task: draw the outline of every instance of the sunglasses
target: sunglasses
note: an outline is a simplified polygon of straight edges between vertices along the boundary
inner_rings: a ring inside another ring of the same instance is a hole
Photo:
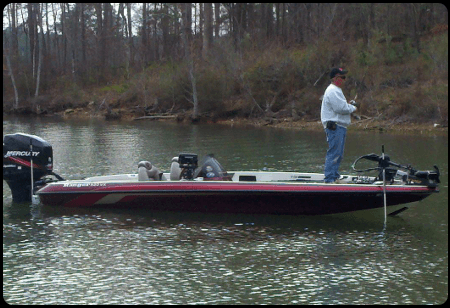
[[[346,76],[337,76],[335,77],[340,78],[344,80],[346,79]]]

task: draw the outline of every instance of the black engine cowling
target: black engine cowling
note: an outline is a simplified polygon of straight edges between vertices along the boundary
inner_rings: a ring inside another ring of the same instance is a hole
[[[24,202],[31,201],[31,161],[33,164],[33,184],[42,177],[46,175],[52,174],[53,164],[53,159],[52,146],[45,140],[37,136],[20,133],[4,135],[3,146],[3,178],[9,186],[12,192],[13,202]]]

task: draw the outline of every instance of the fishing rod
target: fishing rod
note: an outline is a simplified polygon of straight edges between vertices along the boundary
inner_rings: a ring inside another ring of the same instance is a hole
[[[31,176],[31,200],[33,200],[34,188],[34,184],[33,167],[33,149],[32,140],[30,137],[30,158]]]
[[[384,224],[386,227],[387,215],[387,209],[386,190],[386,168],[384,163],[382,167],[383,169],[383,191],[384,209]],[[382,145],[382,158],[383,162],[385,160],[384,145]]]

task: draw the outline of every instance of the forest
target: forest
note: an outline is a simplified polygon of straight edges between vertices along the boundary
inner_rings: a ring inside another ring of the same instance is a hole
[[[448,10],[443,4],[423,3],[149,3],[10,3],[3,9],[3,112],[35,115],[82,111],[91,115],[96,113],[139,116],[187,114],[190,120],[244,118],[287,118],[293,121],[314,121],[320,117],[320,98],[329,83],[328,73],[333,66],[350,70],[344,91],[348,101],[356,96],[361,104],[359,113],[362,118],[417,123],[437,123],[448,126]]]

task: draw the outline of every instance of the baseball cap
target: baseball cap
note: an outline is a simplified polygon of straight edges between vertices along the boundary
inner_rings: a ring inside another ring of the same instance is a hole
[[[332,68],[330,74],[330,79],[336,76],[337,74],[344,75],[349,71],[347,70],[345,70],[341,68]]]

